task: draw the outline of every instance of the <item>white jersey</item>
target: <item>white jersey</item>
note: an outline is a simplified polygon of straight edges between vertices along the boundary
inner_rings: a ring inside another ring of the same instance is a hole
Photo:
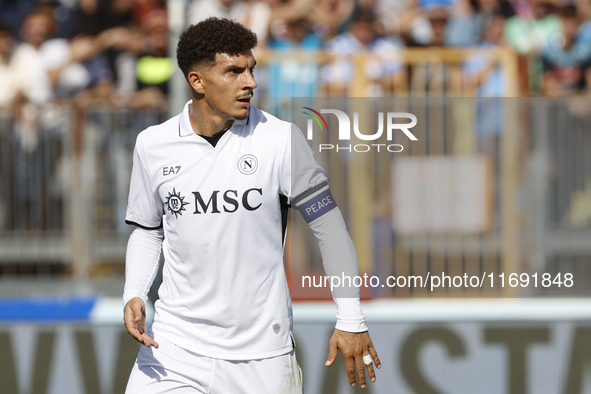
[[[283,251],[286,204],[294,197],[325,184],[326,178],[300,131],[292,125],[252,106],[248,120],[236,121],[214,146],[193,131],[189,118],[190,101],[181,114],[160,125],[148,128],[139,135],[136,144],[126,221],[146,228],[164,228],[163,250],[165,263],[153,327],[153,332],[184,348],[209,357],[233,360],[261,359],[288,353],[293,349],[291,303],[283,263]],[[292,167],[292,144],[301,152]],[[292,188],[292,171],[296,186]]]

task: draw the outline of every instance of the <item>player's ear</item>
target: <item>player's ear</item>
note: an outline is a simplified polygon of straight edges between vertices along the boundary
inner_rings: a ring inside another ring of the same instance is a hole
[[[200,94],[204,94],[203,79],[203,74],[199,71],[193,70],[188,73],[187,78],[188,81],[191,87],[196,93]]]

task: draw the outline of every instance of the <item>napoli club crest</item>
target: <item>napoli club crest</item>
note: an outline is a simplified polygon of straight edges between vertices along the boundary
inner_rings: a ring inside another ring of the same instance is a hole
[[[238,162],[237,166],[240,172],[245,175],[251,175],[257,170],[258,166],[258,160],[254,155],[250,154],[246,154],[241,157]]]
[[[170,213],[175,215],[176,219],[180,215],[182,215],[182,211],[186,211],[185,206],[189,204],[188,202],[184,202],[184,197],[180,195],[181,194],[176,192],[174,187],[171,194],[170,191],[166,197],[165,206]]]

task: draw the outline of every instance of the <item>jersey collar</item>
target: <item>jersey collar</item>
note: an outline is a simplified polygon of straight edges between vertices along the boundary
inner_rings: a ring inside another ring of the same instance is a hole
[[[190,123],[189,112],[190,105],[192,105],[192,100],[189,100],[185,105],[183,110],[180,115],[179,126],[179,136],[183,137],[195,134]],[[247,125],[249,120],[249,118],[242,120],[235,120],[232,125],[231,130],[236,126]]]

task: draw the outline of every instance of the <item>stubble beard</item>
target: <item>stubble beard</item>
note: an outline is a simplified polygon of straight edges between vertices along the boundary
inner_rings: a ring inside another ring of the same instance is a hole
[[[248,118],[249,117],[250,109],[250,105],[244,109],[246,109],[246,114],[242,115],[231,114],[224,111],[223,111],[217,107],[205,96],[205,98],[207,102],[210,107],[211,108],[221,116],[229,120],[244,120]]]
[[[234,119],[239,120],[244,120],[248,118],[249,117],[250,107],[250,106],[246,108],[246,115],[239,115],[234,117]]]

